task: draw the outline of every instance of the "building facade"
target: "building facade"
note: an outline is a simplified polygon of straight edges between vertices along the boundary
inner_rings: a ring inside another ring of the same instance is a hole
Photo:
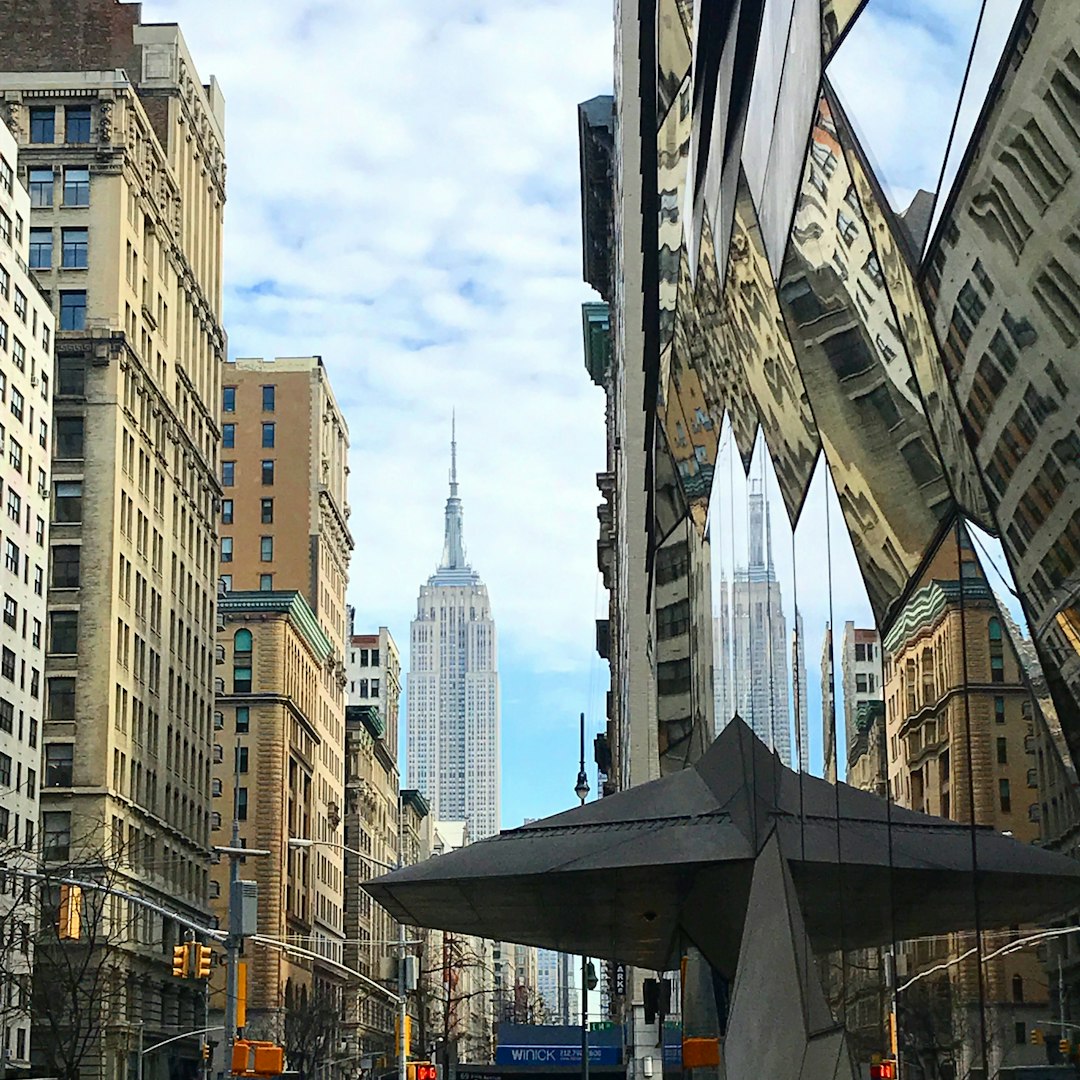
[[[1039,798],[1031,695],[1015,647],[965,532],[948,535],[883,643],[884,702],[890,792],[899,805],[942,817],[989,826],[1031,843],[1039,841]],[[986,1001],[990,1057],[1001,1066],[1039,1060],[1025,1034],[1046,1011],[1050,997],[1045,976],[1035,952],[1024,950],[983,963],[982,988]],[[928,1003],[910,1007],[907,1021],[911,1038],[953,1041],[956,1058],[969,1061],[978,1053],[976,1021],[980,987],[975,959],[960,959],[937,980],[940,998],[951,1003],[939,1012]],[[970,932],[904,944],[900,962],[910,976],[967,953],[975,940]],[[986,951],[1000,947],[1021,933],[1016,929],[986,935]],[[942,1031],[947,1016],[950,1032]]]
[[[399,710],[402,685],[400,654],[394,638],[386,627],[380,627],[376,634],[360,635],[353,633],[351,609],[346,659],[348,703],[355,706],[376,704],[385,726],[385,745],[395,763],[398,759]]]
[[[456,442],[452,442],[450,493],[446,506],[444,548],[438,569],[420,589],[416,617],[412,622],[407,704],[408,780],[429,799],[436,821],[466,820],[472,840],[482,839],[499,831],[500,783],[500,707],[497,637],[486,586],[466,561],[462,509],[456,473]]]
[[[43,753],[41,743],[47,618],[45,572],[50,567],[49,524],[50,462],[54,321],[48,298],[41,293],[26,263],[30,255],[31,198],[19,179],[18,145],[8,128],[0,124],[0,400],[9,406],[0,424],[0,460],[5,461],[0,496],[5,512],[0,532],[4,555],[2,580],[3,608],[0,636],[0,824],[6,860],[34,868],[41,787],[70,782],[70,748]],[[7,925],[19,924],[24,948],[10,948],[0,976],[0,1052],[13,1070],[30,1066],[30,1014],[27,994],[38,922],[38,905],[7,896],[0,899],[0,919]],[[51,586],[78,578],[80,548],[72,546],[59,550],[51,565]]]
[[[720,601],[718,658],[730,657],[731,669],[719,668],[713,673],[717,697],[749,724],[759,738],[778,753],[785,765],[792,766],[791,729],[788,672],[788,637],[779,581],[773,568],[767,504],[759,482],[752,480],[749,498],[749,561],[747,567],[734,569],[730,604]]]
[[[842,688],[844,711],[846,758],[843,772],[850,777],[860,733],[859,718],[871,715],[865,708],[860,715],[860,707],[865,702],[881,702],[884,697],[880,635],[875,628],[856,628],[852,620],[845,623],[841,646]]]
[[[56,367],[39,373],[41,388],[52,375],[52,556],[45,641],[43,753],[54,765],[42,798],[42,856],[50,867],[94,853],[127,888],[201,923],[207,916],[216,575],[217,403],[225,342],[221,324],[221,232],[225,195],[223,100],[216,82],[202,83],[177,25],[141,25],[139,5],[96,0],[57,1],[7,11],[0,27],[0,91],[6,124],[20,145],[19,178],[29,190],[29,262],[54,307]],[[120,937],[126,978],[96,1000],[102,1027],[81,1054],[81,1067],[112,1076],[132,1051],[138,1023],[148,1043],[201,1025],[201,992],[171,978],[167,958],[181,930],[170,918],[142,915],[133,907],[108,933]],[[74,1047],[53,1032],[35,1040],[46,1068],[69,1064]],[[168,1056],[175,1068],[193,1070],[200,1054],[197,1037],[170,1045]],[[146,1056],[146,1076],[165,1075],[165,1052]]]
[[[801,613],[796,608],[795,617],[795,629],[792,639],[793,700],[795,708],[794,726],[798,734],[798,766],[800,771],[808,773],[810,768],[807,687],[807,674],[805,652],[805,632]]]
[[[821,660],[821,676],[823,759],[823,776],[834,784],[837,778],[837,763],[835,698],[833,644],[831,627],[827,624],[823,640]]]

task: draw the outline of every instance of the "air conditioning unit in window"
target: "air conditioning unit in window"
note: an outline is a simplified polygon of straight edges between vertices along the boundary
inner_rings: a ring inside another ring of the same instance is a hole
[[[217,644],[215,647],[215,663],[220,665],[225,663],[226,658],[225,647],[221,644]]]
[[[216,677],[214,681],[214,689],[216,695],[225,695],[225,683],[224,679],[220,677]]]
[[[219,598],[227,596],[230,590],[224,578],[219,578],[218,585],[217,594]]]
[[[214,730],[224,730],[224,714],[220,711],[214,711]]]
[[[36,388],[39,384],[39,380],[38,376],[34,375],[35,376],[31,376],[30,382],[31,388]]]

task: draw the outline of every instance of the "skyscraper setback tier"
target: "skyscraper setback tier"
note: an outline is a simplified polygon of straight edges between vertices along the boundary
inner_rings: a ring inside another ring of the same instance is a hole
[[[772,563],[767,509],[759,481],[752,481],[750,496],[750,540],[749,567],[735,569],[733,583],[720,582],[719,615],[715,620],[714,694],[718,732],[738,713],[767,745],[778,752],[785,765],[791,766],[791,720],[788,687],[787,653],[790,648],[779,585]]]
[[[409,780],[431,803],[435,820],[467,820],[471,837],[481,840],[499,830],[500,752],[500,710],[496,630],[485,585],[466,561],[462,509],[456,475],[456,442],[452,441],[450,495],[446,503],[444,548],[438,569],[420,589],[416,616],[411,625],[410,669],[407,681],[407,767]]]

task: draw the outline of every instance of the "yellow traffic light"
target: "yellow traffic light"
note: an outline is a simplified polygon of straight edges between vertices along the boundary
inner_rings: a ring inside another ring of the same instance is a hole
[[[187,978],[190,970],[189,959],[189,952],[190,946],[187,942],[173,946],[172,976],[180,978]]]
[[[208,979],[211,974],[212,957],[211,948],[207,945],[195,945],[196,953],[196,962],[195,977],[201,979]]]
[[[81,886],[69,885],[60,886],[60,898],[59,915],[57,932],[60,939],[78,940],[81,936],[82,905],[83,899]]]
[[[1071,1041],[1067,1039],[1061,1039],[1059,1042],[1059,1050],[1061,1054],[1067,1057],[1071,1054]]]
[[[209,1060],[210,1056],[210,1046],[208,1042],[203,1041],[201,1044],[201,1058],[205,1061]]]

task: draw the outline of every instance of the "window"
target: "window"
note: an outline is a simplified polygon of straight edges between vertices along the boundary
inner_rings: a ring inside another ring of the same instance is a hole
[[[67,167],[64,172],[63,204],[68,207],[77,206],[84,207],[89,205],[89,169],[85,167]]]
[[[30,269],[51,270],[52,262],[53,233],[51,228],[31,228],[30,233],[29,263]]]
[[[62,228],[62,269],[86,269],[88,265],[88,230],[84,227]]]
[[[262,484],[266,486],[272,486],[274,483],[274,466],[275,464],[273,460],[263,460],[261,463],[261,474]]]
[[[4,212],[0,210],[0,237],[10,248],[11,244],[11,218]],[[8,293],[5,288],[5,295]]]
[[[12,702],[4,698],[0,698],[0,729],[8,733],[12,733],[14,725],[14,706]]]
[[[274,502],[273,498],[262,498],[260,502],[261,523],[267,524],[274,522]]]
[[[4,156],[0,155],[0,185],[9,195],[13,194],[14,171]]]
[[[5,594],[4,598],[3,613],[3,622],[11,628],[17,628],[18,605],[14,598],[9,595]]]
[[[1024,1002],[1024,987],[1022,975],[1017,974],[1012,977],[1012,992],[1013,1002],[1019,1004]]]
[[[991,681],[999,683],[1004,681],[1004,660],[1001,622],[993,616],[988,622],[988,631],[991,677]]]
[[[11,394],[10,409],[15,418],[21,421],[23,418],[23,412],[25,400],[23,394],[18,390],[12,387]]]
[[[222,461],[222,487],[231,487],[235,485],[235,461]]]
[[[60,329],[67,331],[77,331],[85,329],[86,317],[86,290],[65,290],[60,292]]]
[[[260,538],[260,559],[264,562],[273,560],[273,536],[264,536]]]
[[[53,654],[68,655],[76,655],[78,645],[78,611],[53,611],[49,613],[49,652]]]
[[[235,412],[236,406],[236,386],[225,386],[223,389],[223,412],[227,413],[231,413]]]
[[[231,562],[233,559],[233,537],[223,537],[221,540],[221,551],[220,562]]]
[[[994,703],[995,721],[1000,724],[1005,723],[1005,701],[1003,697],[994,697]]]
[[[47,719],[54,720],[75,720],[75,679],[71,677],[55,677],[48,680],[47,697]]]
[[[41,821],[43,856],[45,860],[60,861],[68,859],[71,839],[71,813],[67,811],[49,811],[42,814]]]
[[[82,481],[68,481],[54,484],[53,517],[53,523],[77,523],[82,521]]]
[[[249,761],[249,748],[246,746],[237,746],[235,749],[235,773],[247,773]]]
[[[30,143],[55,143],[55,107],[34,107],[29,110],[30,118]]]
[[[91,110],[89,106],[81,106],[77,107],[67,106],[65,110],[65,137],[67,143],[89,143],[91,135]]]
[[[82,416],[57,416],[54,422],[55,446],[56,457],[60,459],[82,459],[84,452],[84,420]]]
[[[9,680],[14,681],[15,677],[16,659],[14,651],[4,646],[0,654],[0,674]]]
[[[55,588],[77,588],[80,583],[80,560],[81,548],[76,545],[61,545],[52,548],[52,578],[51,585]]]
[[[1011,805],[1010,782],[1006,777],[999,779],[999,798],[1000,808],[1003,813],[1007,813],[1011,811]]]
[[[250,693],[252,688],[252,661],[253,639],[250,631],[242,627],[234,636],[234,650],[233,693]]]
[[[5,542],[5,566],[8,571],[16,574],[19,572],[20,560],[20,549],[12,540],[8,539]]]
[[[72,787],[73,755],[73,743],[51,743],[45,746],[45,764],[44,787]]]
[[[1016,1021],[1014,1024],[1014,1042],[1016,1046],[1026,1045],[1027,1039],[1027,1026],[1024,1021]]]
[[[222,574],[219,578],[219,584],[225,593],[231,592],[233,585],[233,579],[231,574]]]
[[[275,412],[275,396],[276,387],[273,385],[264,385],[262,388],[262,412]]]
[[[242,821],[246,821],[248,816],[248,789],[241,787],[236,790],[236,812],[237,820]]]
[[[260,574],[259,581],[259,587],[260,591],[273,591],[273,574]]]
[[[999,736],[996,740],[997,763],[1003,765],[1008,763],[1007,748],[1007,737]]]
[[[380,679],[372,679],[370,684],[371,692],[371,696],[377,698],[379,695]]]
[[[30,206],[37,208],[52,206],[53,202],[53,171],[49,168],[32,168],[28,171],[27,178],[30,190]],[[30,233],[32,238],[33,231],[31,228]]]
[[[56,394],[64,396],[75,396],[80,397],[85,395],[85,360],[81,357],[62,356],[57,358],[58,380]]]
[[[359,682],[358,696],[361,698],[366,698],[369,696],[368,687],[368,679],[360,679]]]
[[[237,733],[248,733],[250,722],[250,708],[246,707],[237,707],[235,717],[235,727]]]
[[[262,448],[274,448],[275,444],[275,423],[262,423]]]
[[[371,664],[372,667],[378,667],[380,663],[380,654],[379,649],[372,649],[370,654]]]
[[[235,448],[235,433],[236,425],[233,423],[227,423],[222,425],[222,448]]]
[[[221,520],[222,524],[232,524],[234,519],[234,503],[232,499],[223,499],[221,511]]]

